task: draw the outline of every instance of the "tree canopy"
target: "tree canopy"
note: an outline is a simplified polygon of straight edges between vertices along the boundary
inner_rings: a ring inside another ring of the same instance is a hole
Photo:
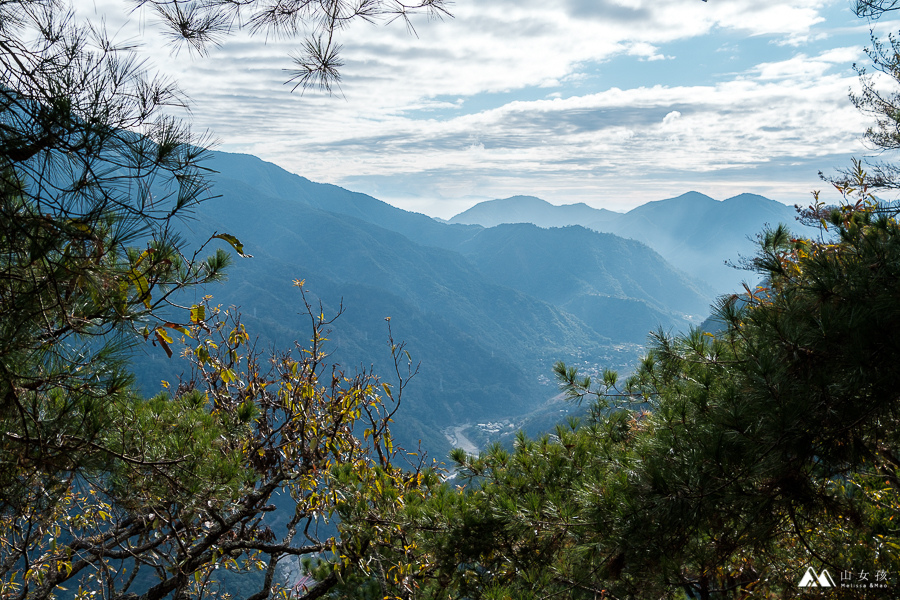
[[[392,575],[370,570],[367,559],[372,547],[402,547],[402,531],[369,527],[376,506],[416,502],[424,485],[435,485],[434,475],[418,461],[395,466],[399,449],[394,449],[388,426],[412,372],[403,373],[404,356],[401,346],[393,346],[399,380],[397,385],[382,384],[370,373],[347,375],[325,361],[324,332],[330,321],[306,304],[313,333],[308,345],[273,354],[258,352],[237,315],[202,303],[195,307],[196,322],[179,333],[185,354],[194,366],[193,375],[174,388],[145,401],[133,393],[106,403],[106,420],[92,442],[98,460],[83,460],[51,475],[41,471],[47,481],[13,479],[28,495],[29,505],[0,513],[0,595],[4,598],[51,598],[67,590],[77,598],[91,598],[101,591],[110,598],[219,597],[264,598],[292,593],[278,563],[306,556],[330,557],[321,581],[309,584],[304,597],[320,597],[344,577],[357,570],[390,580]],[[337,528],[324,525],[337,519]]]
[[[405,385],[399,345],[390,344],[397,365],[395,389],[368,373],[351,375],[328,363],[322,346],[329,319],[309,306],[311,341],[290,351],[259,352],[237,316],[208,302],[185,302],[185,290],[221,280],[231,257],[219,244],[245,257],[240,240],[229,232],[210,231],[206,242],[190,246],[178,231],[193,205],[213,196],[202,167],[208,141],[170,114],[188,104],[175,83],[150,73],[135,46],[114,44],[100,25],[78,21],[64,0],[0,1],[0,428],[0,598],[96,597],[123,598],[181,598],[234,592],[236,583],[218,572],[260,570],[261,578],[242,579],[241,597],[264,598],[286,590],[277,576],[280,559],[320,553],[331,571],[305,595],[320,597],[347,571],[367,567],[364,558],[375,543],[390,547],[395,533],[345,528],[316,529],[343,511],[364,511],[377,493],[396,501],[431,477],[419,461],[397,468],[388,425]],[[173,35],[199,49],[239,27],[301,35],[307,28],[329,62],[309,65],[298,83],[327,85],[338,76],[336,32],[349,22],[442,7],[438,0],[412,5],[390,2],[306,2],[277,7],[253,3],[139,2],[168,24]],[[136,345],[146,342],[194,367],[190,376],[148,400],[135,391],[130,365]],[[290,497],[287,520],[272,519],[277,497]]]
[[[18,512],[31,504],[27,491],[51,486],[60,471],[70,471],[96,458],[96,437],[109,423],[114,404],[129,393],[131,379],[124,359],[126,350],[142,336],[166,347],[175,317],[165,313],[175,292],[220,279],[230,257],[221,250],[203,259],[203,247],[189,251],[173,227],[175,218],[208,195],[198,165],[205,152],[188,130],[161,112],[182,101],[170,84],[150,78],[127,52],[109,46],[100,33],[76,24],[55,5],[6,3],[0,6],[0,211],[2,215],[0,274],[0,352],[3,356],[0,390],[5,431],[1,479],[5,485],[0,507]]]
[[[785,225],[761,233],[758,253],[745,264],[765,282],[720,300],[707,327],[674,336],[658,332],[636,372],[622,384],[612,371],[596,382],[559,363],[555,374],[572,400],[590,402],[589,416],[560,426],[537,441],[520,435],[512,449],[496,446],[476,457],[454,452],[458,475],[467,485],[437,493],[410,520],[419,533],[420,563],[432,566],[422,581],[425,597],[508,598],[758,598],[803,596],[813,587],[834,584],[830,597],[894,598],[900,569],[900,533],[894,520],[900,508],[900,400],[897,383],[900,378],[900,227],[897,207],[875,195],[897,187],[897,166],[887,160],[870,167],[858,161],[832,181],[843,200],[838,206],[827,206],[818,198],[798,216],[804,223],[821,226],[815,239],[796,238]],[[868,49],[876,69],[889,77],[894,88],[877,83],[861,69],[863,93],[851,99],[876,121],[866,137],[879,150],[897,150],[898,44],[893,37]],[[874,17],[898,8],[894,2],[858,2],[857,13]]]
[[[715,314],[721,328],[716,332],[698,330],[672,337],[659,333],[636,373],[622,386],[610,371],[597,383],[560,364],[556,371],[563,386],[573,399],[594,398],[588,419],[558,427],[555,433],[534,441],[520,436],[513,450],[496,447],[476,457],[456,452],[459,473],[472,486],[436,495],[416,518],[427,562],[436,566],[428,579],[431,597],[504,598],[633,598],[666,597],[713,598],[794,597],[804,593],[800,580],[809,567],[847,585],[835,593],[858,598],[860,584],[867,586],[869,597],[889,597],[900,565],[900,538],[894,519],[900,504],[899,438],[900,316],[895,299],[900,292],[900,223],[883,211],[865,187],[865,173],[858,171],[859,187],[843,190],[851,202],[833,210],[816,203],[804,211],[804,218],[821,222],[824,234],[817,240],[793,238],[784,225],[764,233],[752,267],[765,276],[765,285],[722,299]]]

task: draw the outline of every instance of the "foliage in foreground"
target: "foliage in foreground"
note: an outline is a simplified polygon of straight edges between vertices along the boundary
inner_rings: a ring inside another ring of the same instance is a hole
[[[436,494],[418,520],[420,549],[433,567],[422,584],[426,596],[438,598],[738,598],[797,597],[806,590],[797,586],[807,568],[828,569],[836,583],[875,583],[865,597],[890,597],[900,578],[900,533],[895,518],[900,508],[900,418],[900,225],[893,215],[882,212],[864,188],[842,190],[854,200],[837,209],[813,205],[803,216],[823,224],[820,240],[794,239],[783,226],[765,233],[752,266],[766,278],[766,285],[722,300],[715,312],[724,329],[714,335],[697,330],[673,338],[659,333],[639,369],[620,390],[613,372],[596,383],[559,364],[556,373],[573,399],[593,398],[590,419],[558,427],[555,435],[533,440],[520,436],[512,452],[497,446],[477,457],[455,454],[461,477],[470,479],[470,487]],[[838,588],[829,597],[861,597],[860,588]]]
[[[175,85],[148,72],[132,45],[114,45],[101,26],[78,20],[66,0],[0,1],[0,429],[0,598],[98,597],[115,598],[199,597],[217,592],[218,572],[260,570],[255,589],[240,596],[265,599],[279,590],[278,561],[321,552],[331,571],[307,596],[321,595],[378,543],[390,544],[395,532],[342,527],[318,536],[314,526],[344,510],[362,513],[379,497],[393,502],[431,477],[414,462],[403,471],[392,465],[396,455],[387,427],[403,388],[378,387],[370,372],[350,377],[327,365],[322,347],[326,317],[311,314],[312,346],[267,353],[256,350],[236,315],[217,313],[207,304],[183,304],[185,290],[220,280],[231,257],[221,249],[204,256],[208,243],[221,239],[243,256],[242,244],[232,234],[212,232],[207,242],[193,247],[178,233],[180,220],[211,195],[202,165],[207,141],[169,115],[187,104]],[[201,50],[252,17],[253,28],[296,34],[310,24],[319,45],[298,62],[297,83],[328,86],[338,75],[336,30],[349,21],[441,8],[440,0],[421,3],[368,2],[355,8],[342,2],[304,3],[273,12],[259,2],[137,2],[158,14],[175,36]],[[171,391],[146,400],[134,391],[131,360],[137,344],[147,341],[170,355],[183,344],[194,372]],[[273,509],[278,501],[296,509],[279,522]]]
[[[195,309],[205,316],[183,332],[184,354],[194,365],[193,375],[172,392],[151,399],[123,398],[111,406],[111,425],[99,432],[96,443],[107,456],[102,465],[83,464],[55,480],[52,486],[32,487],[29,507],[0,515],[0,598],[50,598],[68,589],[78,598],[91,598],[101,591],[109,598],[142,598],[228,596],[228,587],[219,585],[228,572],[263,572],[249,598],[289,594],[291,584],[280,576],[278,562],[305,556],[329,556],[326,574],[320,569],[321,581],[309,587],[307,597],[318,597],[356,568],[391,579],[392,574],[370,569],[365,559],[374,546],[392,547],[404,534],[392,528],[370,527],[376,505],[413,503],[421,499],[420,486],[437,481],[418,463],[394,466],[399,450],[394,450],[388,427],[410,373],[394,388],[365,373],[350,377],[326,363],[322,345],[328,320],[310,310],[313,332],[309,347],[278,353],[259,353],[237,316],[201,305]],[[289,497],[290,513],[275,526],[271,516],[280,495]],[[326,521],[341,519],[333,535],[316,533]],[[393,347],[399,375],[403,348]]]

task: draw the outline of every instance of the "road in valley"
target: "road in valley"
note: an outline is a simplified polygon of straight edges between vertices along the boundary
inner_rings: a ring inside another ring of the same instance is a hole
[[[462,425],[448,428],[444,430],[444,434],[452,446],[461,448],[468,454],[478,454],[479,450],[465,435],[463,432],[469,428],[472,424],[464,424]]]

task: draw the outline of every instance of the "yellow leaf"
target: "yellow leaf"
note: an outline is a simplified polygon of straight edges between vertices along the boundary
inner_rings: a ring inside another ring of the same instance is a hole
[[[234,236],[230,234],[224,233],[211,236],[214,238],[222,239],[228,242],[235,250],[241,257],[252,258],[252,255],[246,254],[244,252],[242,243]]]
[[[136,269],[142,262],[145,258],[157,250],[151,248],[144,251],[135,262],[132,269]]]
[[[128,275],[132,283],[135,287],[138,293],[138,297],[143,299],[143,302],[146,308],[151,308],[151,300],[149,284],[145,277],[133,268],[129,271]]]
[[[155,334],[156,340],[160,343],[169,358],[171,358],[173,353],[171,349],[168,344],[172,343],[172,339],[168,336],[162,328],[155,328]]]
[[[164,326],[177,331],[189,337],[193,337],[190,331],[186,328],[177,324],[167,322]]]
[[[197,304],[191,306],[190,313],[191,323],[198,324],[205,320],[205,306]]]

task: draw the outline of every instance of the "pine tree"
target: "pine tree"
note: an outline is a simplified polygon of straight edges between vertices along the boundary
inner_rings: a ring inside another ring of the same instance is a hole
[[[396,469],[388,424],[403,389],[377,388],[373,374],[347,375],[326,365],[321,348],[327,319],[310,308],[311,347],[261,355],[236,316],[204,303],[182,305],[185,289],[221,280],[231,257],[216,242],[244,255],[240,241],[228,232],[209,232],[208,242],[190,247],[177,231],[193,205],[212,196],[202,165],[208,141],[168,114],[188,104],[174,83],[149,74],[134,47],[113,45],[102,28],[77,21],[65,0],[0,1],[0,428],[0,598],[52,598],[66,592],[76,597],[183,598],[229,592],[214,583],[224,581],[246,598],[266,598],[286,588],[278,578],[279,560],[320,553],[333,571],[308,594],[318,598],[354,568],[364,570],[373,539],[390,546],[393,533],[368,530],[365,522],[317,537],[316,526],[344,509],[362,511],[381,502],[366,485],[377,479],[383,492],[399,497],[418,488],[426,474]],[[308,23],[314,33],[299,61],[298,84],[328,87],[339,77],[336,32],[350,20],[407,14],[418,9],[441,10],[441,1],[408,5],[388,1],[300,3],[277,8],[257,2],[142,2],[162,17],[176,37],[199,50],[249,21],[251,31],[296,34]],[[128,359],[136,345],[146,342],[172,357],[180,350],[193,367],[193,375],[151,399],[135,392]],[[282,494],[297,505],[283,532],[271,528],[272,500]],[[259,570],[259,580],[217,576],[217,572]]]
[[[470,487],[435,495],[409,526],[418,530],[422,564],[434,565],[422,578],[430,597],[539,598],[548,596],[634,598],[686,596],[690,598],[800,597],[806,590],[797,587],[806,568],[827,569],[836,581],[838,573],[883,577],[867,597],[893,597],[900,565],[900,535],[892,522],[900,505],[900,343],[900,223],[884,211],[865,186],[866,174],[859,169],[856,188],[845,190],[847,202],[835,209],[816,204],[803,211],[806,219],[822,219],[821,239],[795,239],[784,226],[765,232],[752,266],[767,279],[766,286],[721,299],[715,314],[724,328],[715,334],[698,330],[672,337],[659,333],[635,374],[621,387],[612,372],[597,383],[560,364],[556,373],[570,397],[594,401],[587,421],[558,427],[554,435],[532,441],[520,435],[512,451],[496,447],[475,458],[456,451],[457,468]],[[858,588],[835,589],[835,597],[858,597]]]
[[[576,598],[702,598],[801,597],[806,591],[798,586],[806,569],[827,569],[835,581],[858,582],[865,572],[868,598],[894,598],[900,566],[900,535],[894,522],[900,503],[900,304],[900,227],[897,207],[876,195],[898,187],[896,163],[854,164],[832,181],[843,200],[837,207],[818,201],[800,211],[801,221],[822,227],[817,239],[795,238],[785,225],[761,233],[759,253],[746,264],[767,283],[721,299],[715,310],[716,332],[696,330],[675,337],[658,332],[633,377],[620,387],[614,372],[595,382],[560,364],[556,376],[572,400],[592,402],[589,417],[535,441],[520,436],[512,452],[497,446],[477,457],[453,454],[466,487],[436,494],[409,524],[417,529],[427,597],[526,598],[561,596]],[[879,149],[898,149],[898,95],[861,72],[863,92],[852,101],[877,119],[866,138]],[[894,38],[869,50],[876,69],[900,83],[900,46]],[[858,12],[876,17],[900,7],[894,2],[858,2]],[[830,590],[834,597],[859,598],[859,587]]]

